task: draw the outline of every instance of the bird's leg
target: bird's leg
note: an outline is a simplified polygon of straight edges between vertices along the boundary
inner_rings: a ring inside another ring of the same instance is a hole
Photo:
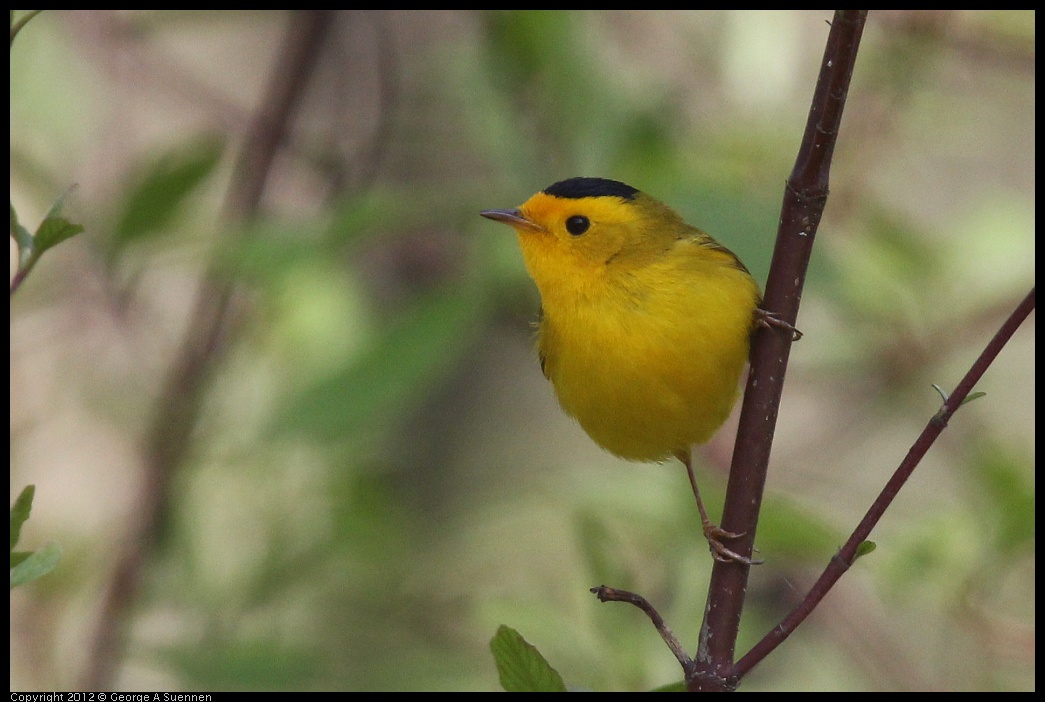
[[[792,341],[799,341],[804,334],[791,324],[779,318],[773,313],[758,307],[754,311],[754,325],[769,329],[776,328],[786,330],[792,332]]]
[[[712,555],[716,560],[726,562],[732,561],[754,566],[764,561],[743,556],[728,548],[722,543],[721,539],[736,539],[744,534],[726,531],[710,520],[700,495],[692,464],[691,454],[688,450],[675,454],[686,468],[689,479],[696,501],[702,524],[703,533],[709,545]]]

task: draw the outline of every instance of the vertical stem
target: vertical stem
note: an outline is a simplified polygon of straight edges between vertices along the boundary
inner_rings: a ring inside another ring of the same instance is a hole
[[[225,264],[216,261],[204,275],[181,347],[159,395],[143,447],[143,483],[134,525],[108,584],[92,639],[83,688],[90,690],[111,690],[117,669],[126,647],[126,631],[130,614],[138,594],[143,571],[171,510],[171,486],[175,474],[190,453],[192,435],[209,380],[224,354],[229,327],[227,319],[234,287]],[[232,176],[223,219],[224,229],[229,233],[246,231],[248,222],[255,216],[277,152],[285,139],[319,54],[322,41],[331,24],[330,11],[300,11],[292,13],[284,43],[275,60],[272,78],[245,139]]]
[[[867,11],[835,11],[802,142],[793,171],[786,185],[778,234],[763,307],[782,320],[794,324],[814,239],[827,198],[830,164]],[[752,351],[751,368],[742,409],[721,524],[722,529],[743,535],[734,542],[737,553],[749,557],[752,552],[792,335],[781,329],[762,329],[756,334]],[[690,691],[734,689],[738,681],[732,667],[750,566],[741,562],[714,562],[693,675],[686,681]]]

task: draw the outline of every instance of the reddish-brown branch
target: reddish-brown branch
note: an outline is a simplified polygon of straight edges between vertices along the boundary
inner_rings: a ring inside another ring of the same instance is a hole
[[[688,674],[693,665],[693,661],[689,657],[681,643],[656,609],[643,597],[635,593],[602,585],[589,590],[596,595],[601,602],[626,602],[634,605],[646,613],[662,638],[679,661],[684,671]]]
[[[1001,327],[940,409],[928,422],[918,438],[846,543],[834,557],[810,591],[788,616],[737,662],[732,674],[739,679],[785,640],[812,611],[855,560],[858,547],[864,542],[916,467],[998,354],[1035,306],[1035,289],[1032,289]]]
[[[778,235],[763,306],[781,320],[794,325],[814,239],[827,198],[830,164],[867,11],[835,11],[798,158],[786,186]],[[793,335],[774,329],[761,329],[756,336],[721,523],[722,529],[743,535],[731,545],[744,557],[752,554],[780,398]],[[734,689],[737,679],[733,671],[733,658],[750,566],[740,562],[715,561],[693,675],[687,677],[687,687],[694,691]]]

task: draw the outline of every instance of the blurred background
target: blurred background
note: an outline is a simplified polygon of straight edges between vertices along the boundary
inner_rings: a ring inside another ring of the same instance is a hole
[[[266,115],[298,15],[275,12],[46,12],[28,23],[11,50],[11,199],[31,230],[57,196],[76,182],[65,212],[86,231],[47,253],[11,301],[11,499],[32,483],[37,497],[20,546],[62,545],[59,568],[11,594],[11,689],[79,689],[91,683],[127,690],[493,690],[499,681],[487,644],[501,623],[519,630],[575,688],[640,690],[681,680],[679,666],[638,609],[597,602],[587,588],[602,583],[643,593],[691,651],[695,650],[711,564],[682,467],[626,464],[601,451],[558,408],[532,348],[539,303],[510,230],[478,217],[480,209],[514,207],[550,183],[576,174],[620,179],[664,200],[737,253],[761,282],[769,267],[784,182],[795,159],[829,27],[828,11],[428,12],[341,11],[323,18],[324,33],[304,47],[316,55],[257,208],[244,213],[232,205],[245,134]],[[753,570],[738,650],[741,655],[797,603],[866,510],[941,401],[931,384],[951,389],[1034,282],[1035,35],[1033,11],[872,12],[864,33],[798,325],[806,335],[792,352],[757,543],[767,563]],[[879,549],[857,562],[805,625],[745,679],[743,690],[1030,690],[1034,688],[1034,332],[1032,315],[976,388],[988,394],[960,410],[872,535]],[[718,518],[736,417],[699,453],[698,470],[713,517]],[[209,313],[219,318],[210,344],[199,341]]]

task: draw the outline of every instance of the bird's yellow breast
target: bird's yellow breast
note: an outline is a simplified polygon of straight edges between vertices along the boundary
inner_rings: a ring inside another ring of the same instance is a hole
[[[516,210],[487,210],[483,216],[510,224],[516,231],[527,268],[539,290],[543,307],[538,343],[544,372],[553,384],[560,403],[599,445],[624,459],[655,462],[688,451],[692,444],[706,442],[728,417],[736,397],[740,376],[748,357],[754,315],[760,296],[757,283],[734,255],[661,202],[618,181],[578,178],[562,181],[535,195]]]
[[[694,240],[680,240],[678,253],[634,272],[603,269],[600,280],[578,281],[575,274],[571,291],[542,291],[543,314],[539,335],[539,347],[544,369],[565,412],[576,418],[592,439],[609,451],[625,459],[644,461],[661,460],[691,445],[706,442],[727,418],[735,401],[739,380],[748,356],[753,311],[758,299],[757,287],[746,271],[736,268],[726,255],[708,256],[707,249],[689,252],[685,248],[701,246]]]

